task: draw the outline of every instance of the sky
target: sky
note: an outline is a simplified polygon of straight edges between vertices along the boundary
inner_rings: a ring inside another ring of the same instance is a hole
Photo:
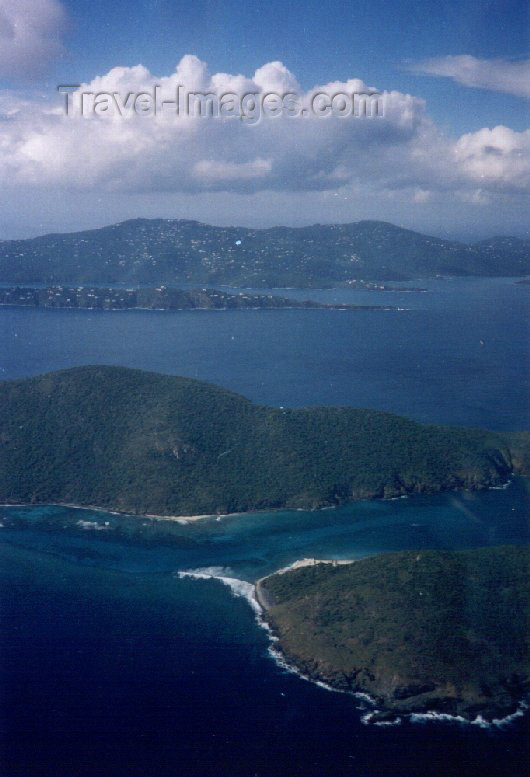
[[[188,2],[115,0],[0,0],[0,240],[96,227],[134,217],[191,218],[210,223],[256,226],[341,222],[375,218],[444,237],[473,240],[497,234],[528,235],[530,153],[529,106],[530,90],[528,3],[517,0],[348,0],[308,0],[304,3],[207,0]],[[154,94],[155,87],[172,100],[176,87],[201,93],[242,95],[294,94],[300,106],[311,106],[316,94],[333,95],[376,92],[382,96],[383,117],[265,115],[262,109],[257,120],[230,115],[203,117],[121,110],[111,101],[99,111],[87,98],[83,115],[77,109],[81,93],[118,95],[124,106],[127,95]],[[64,95],[56,91],[59,84],[79,85],[66,116]]]

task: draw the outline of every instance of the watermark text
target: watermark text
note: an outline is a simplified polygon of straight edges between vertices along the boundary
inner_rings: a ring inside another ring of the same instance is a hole
[[[60,84],[56,89],[62,94],[64,110],[68,117],[102,118],[109,117],[127,118],[134,117],[172,116],[177,119],[182,117],[238,119],[249,125],[256,124],[264,118],[273,119],[280,117],[291,118],[380,118],[384,116],[384,96],[379,92],[359,93],[336,92],[331,94],[321,90],[302,97],[293,91],[280,94],[272,92],[223,93],[188,91],[182,86],[177,86],[173,94],[169,94],[158,85],[143,91],[122,93],[118,91],[85,91],[77,84]]]

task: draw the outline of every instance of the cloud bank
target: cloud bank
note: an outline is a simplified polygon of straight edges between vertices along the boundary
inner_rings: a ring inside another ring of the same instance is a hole
[[[160,192],[233,192],[247,194],[263,191],[289,192],[338,191],[352,187],[401,192],[417,202],[426,202],[432,192],[451,192],[463,199],[492,196],[500,192],[516,194],[526,191],[530,167],[530,131],[518,132],[503,126],[482,129],[456,138],[446,136],[430,119],[423,101],[411,95],[392,90],[384,93],[384,118],[327,117],[266,118],[251,127],[236,118],[175,117],[172,112],[154,116],[65,116],[60,94],[49,106],[0,98],[0,183],[10,187],[56,187],[70,191],[105,191],[131,193]],[[118,67],[82,86],[79,91],[137,93],[160,85],[164,94],[173,95],[178,85],[206,93],[259,93],[296,91],[309,100],[314,93],[359,92],[373,89],[357,79],[319,85],[302,95],[295,77],[280,61],[266,64],[249,77],[238,74],[210,73],[206,64],[193,55],[185,55],[172,74],[158,78],[142,66]]]
[[[140,215],[193,218],[215,223],[267,226],[280,223],[308,223],[378,218],[450,236],[520,233],[525,228],[530,176],[530,130],[519,132],[500,125],[452,137],[430,119],[425,102],[414,95],[380,89],[384,99],[384,118],[326,117],[266,118],[250,126],[237,118],[176,116],[170,111],[156,116],[64,115],[64,95],[53,92],[47,102],[0,91],[0,236],[8,237],[100,225]],[[295,76],[280,62],[268,62],[251,75],[210,72],[205,62],[186,54],[170,74],[158,77],[143,66],[117,67],[81,86],[79,91],[133,93],[159,86],[169,98],[180,84],[190,91],[263,95],[293,91],[306,101],[319,91],[328,94],[370,92],[373,87],[354,78],[341,82],[323,83],[303,93]]]

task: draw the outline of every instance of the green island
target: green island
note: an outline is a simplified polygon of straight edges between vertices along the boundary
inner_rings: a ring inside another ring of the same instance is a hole
[[[514,237],[501,236],[469,244],[426,235],[385,222],[368,220],[343,224],[317,224],[301,227],[278,227],[255,229],[240,227],[220,227],[184,219],[133,219],[121,223],[81,232],[45,235],[29,239],[0,241],[0,281],[5,283],[65,285],[94,284],[167,285],[192,284],[244,287],[330,287],[368,284],[445,276],[523,276],[530,274],[530,241]]]
[[[394,310],[393,306],[337,304],[320,303],[313,300],[297,300],[270,294],[265,295],[255,294],[251,292],[229,293],[215,289],[197,289],[187,290],[165,287],[129,289],[115,288],[54,286],[45,288],[18,287],[0,288],[0,305],[36,308],[104,310],[163,310],[167,311],[188,310],[278,309],[293,308],[300,309],[371,310],[375,309]]]
[[[112,366],[89,366],[65,370],[37,377],[0,383],[0,502],[8,504],[77,504],[131,513],[167,516],[196,516],[284,508],[314,509],[360,499],[385,498],[458,489],[481,489],[506,483],[512,472],[530,474],[530,434],[498,434],[483,430],[427,425],[384,412],[364,409],[320,407],[292,409],[261,406],[227,390],[200,381]]]
[[[530,689],[529,658],[529,552],[525,547],[503,546],[453,552],[424,550],[390,553],[345,564],[320,563],[274,574],[257,583],[257,594],[286,659],[311,679],[322,681],[338,689],[369,694],[377,704],[371,720],[390,721],[401,715],[431,711],[473,720],[479,715],[489,721],[512,715]]]

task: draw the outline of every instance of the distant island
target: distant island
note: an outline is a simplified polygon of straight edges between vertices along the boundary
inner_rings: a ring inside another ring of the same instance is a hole
[[[528,548],[508,546],[451,552],[426,550],[389,553],[343,565],[317,563],[268,577],[258,583],[257,594],[287,660],[307,676],[342,690],[369,694],[375,701],[375,711],[368,716],[374,721],[389,722],[404,714],[433,712],[474,719],[479,715],[489,721],[512,715],[530,689],[529,638],[528,624],[530,615],[529,558]]]
[[[481,489],[506,483],[513,471],[530,475],[530,434],[500,434],[479,430],[428,425],[376,410],[322,407],[287,409],[259,406],[234,393],[201,381],[117,367],[92,366],[75,368],[28,379],[0,382],[0,503],[58,503],[96,506],[129,513],[174,516],[218,514],[280,508],[319,508],[358,499],[387,498],[453,489]]]
[[[265,229],[212,226],[195,221],[172,219],[134,219],[103,228],[65,234],[55,234],[21,240],[0,241],[0,282],[9,284],[88,285],[178,286],[194,284],[207,287],[224,286],[262,288],[360,286],[370,289],[370,284],[442,276],[522,276],[530,274],[530,241],[513,237],[497,237],[470,244],[428,236],[381,221],[362,221],[346,224],[320,224],[304,227],[276,227]]]
[[[18,287],[0,288],[0,305],[39,308],[103,310],[193,310],[274,309],[296,308],[301,309],[371,310],[396,310],[393,306],[321,303],[311,300],[302,301],[274,295],[261,295],[243,292],[235,294],[213,289],[203,289],[185,290],[165,287],[130,289],[87,287],[67,287],[59,286],[43,288]]]

